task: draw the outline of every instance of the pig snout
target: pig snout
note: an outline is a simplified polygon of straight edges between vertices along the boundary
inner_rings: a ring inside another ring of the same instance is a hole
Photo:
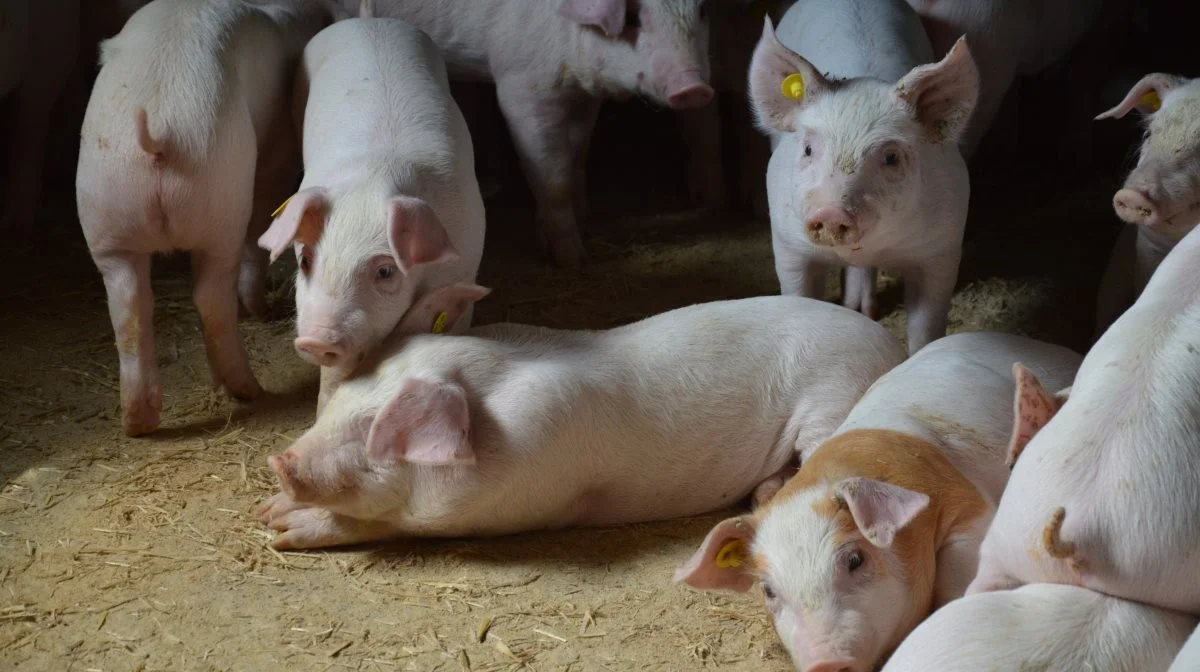
[[[845,245],[854,245],[861,239],[862,233],[853,215],[843,207],[827,205],[819,208],[809,217],[806,223],[806,232],[809,238],[814,244],[831,247]]]
[[[1123,188],[1116,193],[1113,199],[1114,209],[1119,218],[1128,223],[1143,226],[1153,226],[1159,223],[1160,215],[1159,207],[1151,198],[1141,191],[1130,188]]]
[[[703,80],[698,69],[690,69],[681,72],[672,77],[667,90],[667,102],[670,108],[676,110],[682,110],[702,107],[708,104],[714,96],[714,90]]]
[[[319,366],[336,366],[346,361],[348,353],[345,340],[333,332],[323,331],[318,333],[302,336],[295,339],[294,346],[300,356],[310,363]]]

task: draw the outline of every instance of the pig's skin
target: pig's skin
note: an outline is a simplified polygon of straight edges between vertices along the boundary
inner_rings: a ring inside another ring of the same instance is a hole
[[[1081,357],[1068,349],[1014,335],[990,333],[963,333],[940,339],[877,380],[838,429],[803,463],[797,475],[760,510],[719,523],[676,577],[696,587],[747,590],[761,578],[776,630],[800,670],[870,669],[933,609],[960,596],[975,573],[978,547],[1009,475],[1004,461],[1012,427],[1013,362],[1026,361],[1051,384],[1069,386]],[[855,481],[866,478],[900,490],[884,509],[907,510],[910,517],[878,523],[855,509],[856,493],[872,489]],[[747,545],[751,561],[740,568],[724,568],[714,563],[715,551],[736,539]],[[852,551],[860,554],[861,564],[856,570],[841,565]]]
[[[1017,589],[970,596],[951,602],[933,614],[908,636],[884,666],[883,672],[928,672],[936,670],[983,672],[1012,672],[1018,670],[1134,672],[1165,670],[1196,623],[1196,617],[1103,595],[1084,588],[1054,584],[1032,584]],[[1178,670],[1192,672],[1200,668],[1199,664]]]
[[[0,96],[9,92],[14,98],[12,115],[8,121],[6,186],[3,199],[4,213],[0,228],[22,237],[28,237],[33,231],[35,215],[40,202],[47,141],[49,136],[52,112],[75,65],[79,46],[80,24],[80,0],[15,0],[0,12],[13,13],[14,29],[28,29],[28,36],[2,48],[5,63],[0,63]],[[23,54],[11,47],[24,45]]]
[[[376,0],[375,14],[405,19],[429,34],[442,50],[452,77],[495,81],[501,111],[505,117],[525,175],[537,203],[539,236],[544,250],[560,265],[575,266],[587,259],[580,233],[587,212],[584,175],[592,131],[603,99],[624,99],[638,93],[665,105],[672,78],[660,76],[660,71],[691,72],[701,80],[708,78],[708,21],[700,20],[701,0],[641,0],[637,6],[644,16],[649,11],[660,29],[655,33],[640,31],[636,41],[626,34],[607,36],[597,26],[584,26],[559,14],[567,0]],[[646,52],[650,40],[661,48],[659,57],[651,58]],[[348,6],[357,6],[357,0],[342,0]]]
[[[339,382],[395,328],[415,297],[444,284],[475,279],[484,247],[485,211],[474,171],[472,141],[462,116],[451,97],[444,63],[434,43],[417,29],[397,19],[369,18],[340,21],[320,33],[306,46],[295,92],[302,126],[305,173],[299,190],[262,239],[277,253],[291,245],[299,258],[311,261],[310,271],[301,265],[296,278],[298,350],[312,339],[321,344],[303,353],[309,361],[322,366],[318,414]],[[394,223],[388,207],[398,198],[423,201],[438,221],[429,228],[451,245],[437,261],[404,267],[403,251],[392,246],[389,236]],[[391,265],[395,276],[383,283],[377,278],[376,266]],[[465,330],[472,318],[469,311],[456,327]]]
[[[831,433],[872,381],[903,359],[903,349],[883,329],[862,316],[822,302],[790,297],[762,297],[690,306],[605,332],[575,332],[506,324],[474,329],[468,336],[417,336],[401,341],[374,373],[349,380],[339,388],[315,426],[287,451],[309,484],[349,485],[340,497],[315,497],[323,509],[282,493],[262,507],[263,517],[284,533],[274,541],[277,548],[330,546],[398,535],[427,536],[493,535],[574,525],[606,525],[693,515],[731,504],[787,468]],[[430,466],[402,463],[360,472],[370,421],[398,390],[412,380],[455,381],[465,394],[473,464]],[[321,446],[318,436],[339,437]]]
[[[1200,502],[1194,495],[1200,485],[1200,322],[1200,234],[1194,229],[1164,260],[1135,304],[1098,340],[1084,360],[1067,401],[1058,410],[1021,402],[1016,423],[1031,439],[1022,452],[981,549],[980,569],[969,594],[1041,582],[1075,584],[1115,596],[1197,615],[1200,608]],[[1034,400],[1045,393],[1033,385],[1017,398]]]
[[[328,13],[305,2],[255,8],[230,0],[158,0],[138,11],[117,37],[103,43],[100,70],[84,120],[76,185],[80,221],[92,256],[104,279],[119,355],[124,430],[132,436],[153,430],[159,423],[162,398],[154,352],[150,266],[152,253],[186,249],[193,254],[194,300],[201,317],[212,380],[242,399],[256,396],[261,390],[251,370],[237,327],[239,272],[250,222],[265,226],[269,213],[288,193],[298,168],[293,129],[286,112],[292,72],[304,42],[329,21]],[[261,305],[261,296],[242,295],[245,305]],[[243,268],[243,277],[262,272]]]
[[[797,66],[795,54],[785,54],[767,30],[756,51],[750,86],[761,123],[772,135],[773,152],[767,176],[775,264],[783,293],[822,298],[827,272],[844,267],[843,304],[869,315],[875,314],[875,282],[877,266],[900,272],[904,280],[909,354],[943,335],[959,265],[970,188],[966,165],[953,141],[971,112],[977,80],[964,43],[935,68],[956,73],[942,85],[944,93],[929,92],[932,101],[945,100],[940,109],[925,112],[923,97],[906,104],[899,95],[919,91],[920,71],[912,70],[931,60],[933,54],[915,13],[900,0],[806,0],[791,6],[779,27],[778,41],[809,61],[816,70],[835,79],[855,78],[821,94],[811,81],[804,99],[788,104],[779,93],[780,80]],[[827,207],[841,208],[855,219],[861,239],[814,240],[809,227]],[[898,163],[884,165],[885,152],[898,155]],[[859,22],[859,15],[875,17],[873,22]]]
[[[1188,637],[1187,641],[1179,652],[1167,672],[1195,672],[1195,670],[1200,670],[1200,629],[1197,629]]]

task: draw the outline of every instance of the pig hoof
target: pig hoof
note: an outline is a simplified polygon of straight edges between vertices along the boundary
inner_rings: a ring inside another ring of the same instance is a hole
[[[576,236],[557,238],[551,242],[550,250],[552,262],[558,267],[572,269],[582,267],[587,261],[587,254],[580,237]]]
[[[233,398],[240,401],[249,401],[254,399],[261,395],[264,390],[253,376],[252,376],[245,380],[237,382],[226,381],[225,387]]]
[[[277,550],[293,550],[338,545],[344,541],[338,534],[333,523],[333,514],[325,509],[313,508],[303,508],[290,511],[273,519],[267,527],[281,533],[272,541],[272,547]]]
[[[146,402],[126,407],[122,419],[122,426],[125,434],[130,437],[137,437],[154,431],[160,423],[160,410],[152,403]]]
[[[305,508],[293,501],[286,493],[280,492],[259,505],[256,510],[255,514],[261,522],[270,524],[273,520],[298,509]]]

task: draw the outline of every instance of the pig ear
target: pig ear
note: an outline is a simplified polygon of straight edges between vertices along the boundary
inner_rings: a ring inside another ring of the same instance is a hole
[[[427,202],[419,198],[400,196],[391,200],[389,204],[388,239],[401,271],[406,274],[416,265],[455,260],[458,255],[439,219]]]
[[[1143,114],[1151,114],[1160,109],[1162,98],[1181,81],[1179,77],[1163,73],[1151,73],[1139,80],[1117,106],[1099,115],[1094,119],[1099,120],[1113,118],[1118,119],[1122,118],[1134,109]]]
[[[609,37],[617,37],[623,32],[627,9],[625,0],[564,0],[559,10],[560,15],[582,25],[598,27]]]
[[[889,547],[897,534],[928,506],[930,500],[927,495],[884,482],[858,477],[843,479],[835,487],[835,495],[846,503],[857,526],[869,542],[880,548]]]
[[[1069,396],[1071,387],[1052,395],[1046,391],[1033,373],[1019,363],[1013,363],[1012,372],[1015,383],[1014,412],[1014,421],[1007,453],[1006,464],[1011,469],[1026,446],[1033,437],[1057,412]]]
[[[457,283],[434,289],[416,300],[402,318],[396,330],[397,333],[406,334],[437,333],[450,332],[458,321],[472,304],[487,296],[491,290],[482,286],[465,283]],[[440,313],[445,313],[446,317],[439,322]]]
[[[684,565],[678,568],[674,575],[674,583],[684,582],[698,589],[727,589],[745,593],[753,586],[755,579],[751,569],[750,547],[755,533],[753,519],[749,514],[723,520],[709,532],[699,548]]]
[[[268,229],[258,240],[258,246],[271,252],[270,261],[274,261],[297,239],[306,244],[315,244],[322,234],[329,205],[327,190],[321,187],[310,187],[300,191],[288,199],[282,211],[274,220]]]
[[[754,51],[749,74],[749,94],[760,127],[767,131],[791,132],[795,130],[793,113],[830,90],[832,85],[805,59],[781,43],[775,34],[771,20],[768,16],[764,21],[763,33]]]
[[[961,36],[941,61],[916,67],[901,79],[895,86],[895,95],[911,107],[931,142],[957,141],[964,130],[974,108],[979,94],[979,74],[965,38]]]
[[[405,380],[397,394],[380,411],[372,423],[368,433],[367,448],[371,461],[384,464],[395,464],[401,462],[437,466],[464,464],[475,464],[475,452],[468,439],[468,408],[465,394],[460,386],[452,383],[437,383],[412,378]]]

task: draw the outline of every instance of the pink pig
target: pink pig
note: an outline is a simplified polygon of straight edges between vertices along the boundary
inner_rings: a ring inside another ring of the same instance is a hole
[[[762,509],[718,523],[675,578],[701,589],[723,588],[746,592],[759,580],[779,636],[799,669],[809,672],[867,672],[883,659],[931,610],[962,595],[976,568],[978,547],[1008,479],[1005,450],[1011,430],[1012,362],[1029,360],[1048,381],[1068,386],[1081,357],[1068,349],[1014,335],[991,333],[962,333],[940,339],[877,380],[833,435],[804,460],[798,473]]]
[[[973,594],[1039,582],[1079,585],[1113,596],[1200,615],[1200,469],[1200,274],[1200,230],[1193,229],[1165,258],[1134,305],[1108,329],[1087,354],[1065,404],[1051,397],[1034,376],[1023,380],[1016,394],[1016,420],[1011,452],[1019,458],[981,550],[979,572],[968,592]]]
[[[211,377],[238,398],[252,398],[262,391],[250,367],[237,326],[239,293],[244,306],[253,310],[263,307],[262,276],[267,259],[254,253],[255,230],[247,225],[264,226],[271,209],[287,195],[298,168],[287,102],[293,70],[304,43],[332,19],[329,8],[315,1],[248,4],[234,0],[156,0],[135,13],[118,35],[102,44],[101,67],[84,119],[76,184],[80,222],[93,258],[104,279],[119,355],[124,430],[132,436],[153,430],[159,423],[162,397],[154,351],[150,265],[153,252],[191,250],[194,270],[193,298],[201,317]]]
[[[474,172],[472,142],[461,113],[451,97],[444,64],[434,43],[417,29],[398,19],[356,18],[338,22],[318,34],[305,48],[296,96],[302,110],[304,175],[301,187],[259,241],[274,258],[293,247],[300,266],[296,277],[297,333],[294,346],[304,359],[323,368],[318,414],[335,387],[395,328],[416,297],[439,285],[474,281],[482,255],[485,227],[484,207]],[[469,310],[459,326],[466,329],[471,319]]]
[[[586,259],[578,223],[587,211],[584,175],[590,140],[602,100],[642,96],[675,109],[695,108],[709,103],[714,93],[706,81],[709,69],[707,4],[706,0],[376,0],[377,14],[404,19],[429,34],[445,56],[452,77],[495,81],[501,111],[505,117],[523,169],[537,203],[537,219],[542,246],[557,264],[575,266]],[[358,6],[358,0],[342,0],[349,6]]]

